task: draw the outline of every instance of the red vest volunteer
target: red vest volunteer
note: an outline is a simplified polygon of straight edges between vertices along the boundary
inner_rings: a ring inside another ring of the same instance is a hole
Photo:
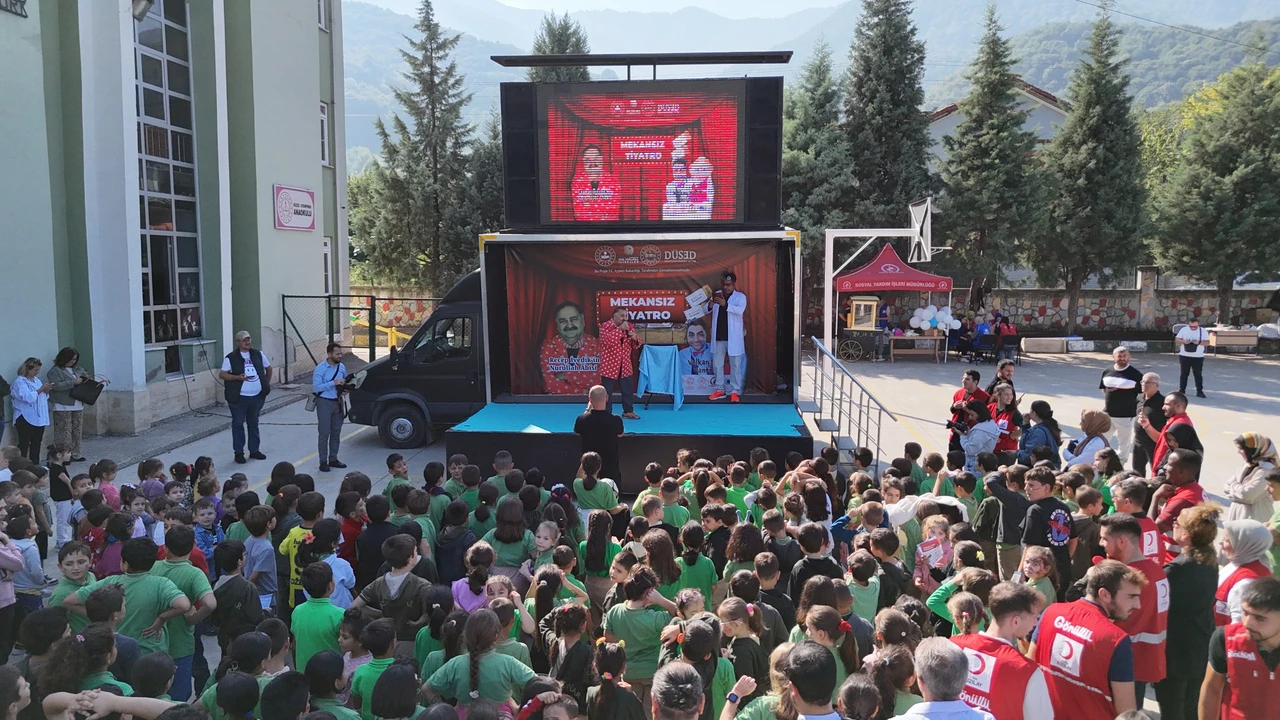
[[[1045,716],[1044,710],[1037,711],[1048,696],[1044,674],[1036,663],[1026,657],[1008,641],[979,633],[964,635],[952,636],[951,641],[963,649],[969,661],[969,678],[959,698],[971,707],[991,713],[998,720],[1042,720]]]
[[[1214,614],[1215,625],[1220,627],[1229,625],[1232,621],[1229,605],[1229,598],[1232,591],[1243,581],[1251,581],[1263,577],[1271,576],[1271,571],[1260,561],[1256,560],[1236,568],[1225,580],[1221,581],[1215,596],[1216,600]]]
[[[1275,672],[1280,659],[1280,649],[1263,650],[1250,636],[1243,623],[1233,623],[1216,630],[1210,644],[1210,682],[1221,694],[1221,720],[1269,720],[1280,717],[1280,683]],[[1206,717],[1203,710],[1216,700],[1209,692],[1201,701],[1202,709],[1201,717]]]
[[[1132,613],[1126,621],[1118,623],[1119,627],[1129,634],[1132,645],[1134,664],[1134,677],[1136,682],[1151,683],[1162,681],[1166,675],[1166,664],[1167,620],[1170,601],[1170,590],[1168,580],[1161,566],[1149,559],[1128,563],[1130,567],[1139,572],[1148,580],[1141,593],[1140,607]]]
[[[1116,682],[1133,682],[1133,654],[1129,636],[1109,619],[1100,606],[1086,598],[1072,603],[1056,603],[1049,606],[1042,617],[1035,639],[1035,662],[1046,672],[1050,695],[1056,715],[1063,717],[1112,718],[1119,714],[1113,698],[1112,684]]]

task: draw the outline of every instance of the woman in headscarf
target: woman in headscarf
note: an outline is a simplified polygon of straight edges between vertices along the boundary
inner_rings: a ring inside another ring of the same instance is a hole
[[[1166,475],[1165,466],[1170,458],[1172,450],[1180,448],[1195,451],[1203,456],[1204,448],[1194,427],[1189,424],[1182,423],[1166,427],[1162,436],[1166,450],[1152,467],[1153,477]]]
[[[1042,446],[1051,448],[1054,453],[1051,463],[1055,470],[1060,468],[1059,449],[1062,441],[1060,428],[1053,416],[1053,412],[1049,403],[1043,400],[1037,400],[1031,403],[1030,410],[1026,417],[1029,422],[1023,427],[1017,454],[1018,463],[1028,466],[1033,465],[1032,450]]]
[[[1221,535],[1220,551],[1227,564],[1220,569],[1215,608],[1215,624],[1219,626],[1242,621],[1241,599],[1244,590],[1255,578],[1272,576],[1271,560],[1269,552],[1272,544],[1271,531],[1261,523],[1253,520],[1229,520],[1224,523]]]
[[[1225,483],[1223,495],[1232,501],[1226,515],[1227,520],[1250,519],[1266,523],[1273,515],[1273,505],[1264,476],[1264,471],[1275,467],[1279,463],[1276,450],[1269,438],[1258,433],[1248,432],[1234,438],[1234,442],[1245,464]]]
[[[1068,467],[1078,463],[1092,464],[1096,453],[1100,450],[1109,446],[1106,436],[1111,430],[1111,419],[1103,410],[1082,410],[1080,424],[1082,435],[1069,443],[1062,453],[1064,465]]]

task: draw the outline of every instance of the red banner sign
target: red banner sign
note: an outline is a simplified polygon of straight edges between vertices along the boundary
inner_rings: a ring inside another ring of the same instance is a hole
[[[685,318],[684,311],[687,306],[685,300],[685,293],[681,291],[646,289],[603,291],[597,293],[598,318],[609,318],[617,308],[625,308],[628,312],[628,319],[634,323],[683,323]]]

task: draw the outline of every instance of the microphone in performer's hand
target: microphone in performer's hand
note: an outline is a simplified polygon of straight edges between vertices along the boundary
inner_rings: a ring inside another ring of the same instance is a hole
[[[595,180],[591,181],[591,190],[594,192],[598,192],[599,188],[599,182]]]

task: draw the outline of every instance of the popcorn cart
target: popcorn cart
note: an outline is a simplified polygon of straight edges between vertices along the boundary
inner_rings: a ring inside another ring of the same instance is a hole
[[[884,332],[876,327],[877,311],[881,300],[875,296],[851,296],[848,301],[848,310],[844,317],[845,323],[841,329],[836,350],[837,357],[842,361],[855,362],[865,356],[873,356]]]

